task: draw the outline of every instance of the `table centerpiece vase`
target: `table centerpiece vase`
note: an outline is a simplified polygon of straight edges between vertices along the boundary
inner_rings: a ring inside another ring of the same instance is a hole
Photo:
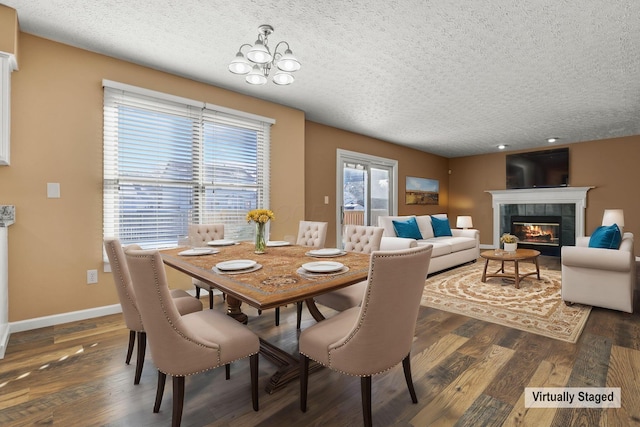
[[[266,251],[266,225],[269,220],[276,219],[272,211],[267,209],[255,209],[248,212],[246,216],[247,222],[255,222],[255,244],[254,253],[259,254],[264,254]]]
[[[265,228],[266,223],[255,222],[255,248],[254,252],[257,254],[262,254],[266,252]]]
[[[511,253],[515,253],[517,249],[517,244],[519,240],[517,236],[507,233],[506,233],[502,235],[500,239],[501,243],[503,243],[504,247],[504,251]]]
[[[517,248],[517,243],[504,243],[504,250],[507,252],[512,253],[516,252]]]

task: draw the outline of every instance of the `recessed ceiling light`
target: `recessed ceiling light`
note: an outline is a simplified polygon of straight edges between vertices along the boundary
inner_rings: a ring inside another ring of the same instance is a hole
[[[498,149],[503,150],[508,146],[504,144],[501,144],[497,146]]]
[[[548,144],[549,143],[552,143],[557,142],[559,138],[557,137],[551,137],[547,139]]]

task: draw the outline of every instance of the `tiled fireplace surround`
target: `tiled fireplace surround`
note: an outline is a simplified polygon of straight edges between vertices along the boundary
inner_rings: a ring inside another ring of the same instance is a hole
[[[493,217],[493,247],[500,247],[500,236],[504,233],[510,232],[510,217],[515,215],[520,216],[543,216],[547,215],[560,216],[562,220],[562,245],[575,245],[576,237],[585,236],[585,215],[587,191],[594,187],[560,187],[558,188],[546,188],[486,191],[492,195]]]

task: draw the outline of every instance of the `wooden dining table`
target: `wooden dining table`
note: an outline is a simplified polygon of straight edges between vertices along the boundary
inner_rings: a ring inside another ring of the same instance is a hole
[[[201,281],[206,283],[226,294],[227,314],[240,322],[247,323],[248,317],[242,310],[242,304],[245,303],[259,310],[264,310],[304,301],[316,322],[325,319],[314,303],[315,296],[348,286],[366,279],[368,275],[370,255],[359,253],[347,252],[335,257],[313,257],[309,253],[313,248],[295,245],[268,247],[264,254],[255,254],[253,242],[240,242],[232,245],[212,248],[219,251],[215,254],[191,256],[179,255],[188,248],[184,247],[162,250],[161,254],[165,264]],[[278,370],[272,377],[266,389],[270,394],[299,376],[299,357],[283,350],[261,338],[261,354],[278,366]],[[311,273],[302,268],[303,264],[318,261],[333,261],[341,263],[344,267],[340,270],[328,273]],[[215,267],[219,263],[233,260],[251,260],[257,263],[255,267],[239,271],[222,271]]]

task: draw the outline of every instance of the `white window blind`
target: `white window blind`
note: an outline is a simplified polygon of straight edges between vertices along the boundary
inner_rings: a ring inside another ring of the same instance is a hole
[[[225,223],[225,237],[240,240],[252,239],[252,230],[245,218],[247,210],[269,207],[269,148],[271,119],[261,120],[255,116],[234,113],[226,109],[215,110],[211,105],[182,99],[122,85],[116,84],[104,87],[104,237],[117,237],[125,244],[135,243],[145,247],[164,247],[176,244],[178,236],[188,234],[188,224]]]

